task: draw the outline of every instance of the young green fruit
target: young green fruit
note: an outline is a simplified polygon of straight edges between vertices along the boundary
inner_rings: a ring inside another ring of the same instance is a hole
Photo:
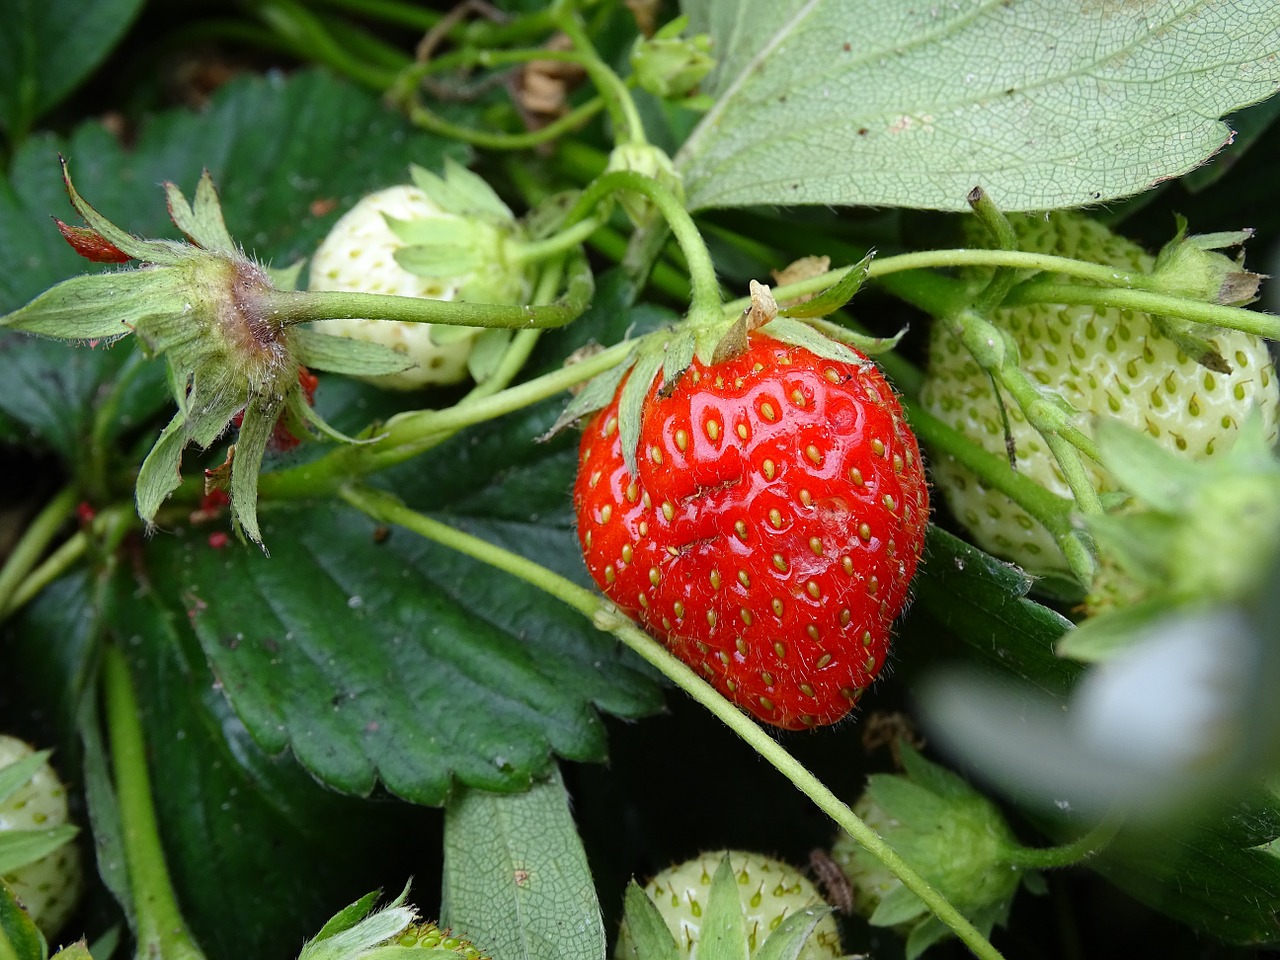
[[[53,939],[65,925],[75,908],[83,885],[83,871],[79,850],[70,840],[76,830],[70,826],[66,789],[45,756],[38,759],[35,750],[20,739],[0,734],[0,783],[4,783],[6,769],[12,774],[23,761],[36,767],[8,790],[0,785],[0,866],[0,874],[47,939]],[[20,843],[38,843],[49,851],[31,860],[26,860]]]
[[[769,937],[789,916],[818,907],[826,910],[827,905],[813,884],[791,865],[759,853],[721,850],[707,853],[659,872],[643,888],[660,914],[681,953],[695,960],[711,897],[712,882],[723,859],[728,856],[745,926],[749,955],[753,957]],[[842,955],[838,929],[831,913],[825,913],[801,948],[797,960],[835,960]],[[646,960],[627,924],[622,925],[615,953],[615,960]]]
[[[1010,863],[1019,846],[1002,816],[993,804],[953,773],[927,761],[904,742],[901,752],[907,775],[876,774],[869,778],[867,789],[854,806],[854,811],[986,936],[995,924],[1005,922],[1014,895],[1027,873]],[[912,960],[934,943],[949,935],[949,931],[903,883],[847,834],[840,833],[830,855],[842,869],[851,887],[854,909],[875,926],[896,928],[906,939],[906,956]]]
[[[1110,417],[1149,434],[1166,448],[1196,459],[1215,456],[1229,450],[1251,410],[1260,410],[1268,436],[1274,440],[1280,397],[1274,367],[1264,340],[1238,331],[1204,328],[1197,336],[1208,337],[1229,372],[1210,369],[1190,358],[1173,337],[1186,341],[1179,331],[1151,315],[1130,310],[1048,304],[995,310],[990,318],[1016,348],[1019,366],[1037,383],[1058,393],[1079,412],[1077,427],[1091,434],[1093,417]],[[1069,566],[1048,531],[1007,497],[984,487],[977,477],[948,458],[940,458],[932,464],[933,478],[956,517],[980,547],[1015,562],[1034,574],[1063,573]],[[927,410],[993,453],[1006,454],[1006,439],[1001,410],[990,378],[949,331],[937,323],[931,335],[928,373],[920,398]],[[1105,264],[1128,272],[1151,273],[1158,262],[1141,248],[1081,214],[1059,210],[1048,215],[1011,217],[1020,249]],[[1071,494],[1053,455],[1014,401],[1004,397],[1019,472],[1062,496]],[[1118,489],[1112,475],[1086,460],[1091,482],[1102,493]]]
[[[507,304],[523,303],[529,292],[529,278],[517,255],[522,232],[513,215],[485,182],[456,163],[448,162],[442,178],[416,167],[412,169],[414,183],[390,187],[364,197],[335,224],[311,261],[309,288],[315,291],[353,291],[435,299]],[[503,330],[484,334],[479,329],[373,319],[334,319],[313,324],[317,331],[388,346],[410,357],[417,365],[401,373],[363,378],[388,388],[405,389],[456,383],[468,377],[468,363],[479,336],[504,337]]]

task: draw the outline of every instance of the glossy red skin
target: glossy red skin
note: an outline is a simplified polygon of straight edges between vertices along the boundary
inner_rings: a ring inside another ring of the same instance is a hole
[[[575,493],[579,537],[588,570],[604,593],[739,706],[772,725],[792,730],[833,723],[845,717],[885,663],[892,622],[902,609],[921,553],[928,516],[927,484],[918,448],[891,387],[873,364],[838,363],[754,333],[747,353],[709,369],[696,361],[664,399],[659,375],[644,402],[636,487],[625,467],[617,426],[619,390],[612,404],[594,416],[583,434]]]

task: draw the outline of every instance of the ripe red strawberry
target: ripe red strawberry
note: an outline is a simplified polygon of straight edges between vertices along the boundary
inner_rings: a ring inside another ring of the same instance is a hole
[[[621,384],[611,404],[592,417],[582,438],[575,497],[579,536],[588,570],[605,594],[737,704],[772,725],[793,729],[833,723],[845,716],[885,663],[892,621],[903,608],[921,551],[928,517],[927,487],[919,450],[892,389],[872,362],[837,362],[755,332],[745,353],[712,367],[695,360],[666,397],[658,375],[643,404],[636,478],[625,467],[618,423]]]

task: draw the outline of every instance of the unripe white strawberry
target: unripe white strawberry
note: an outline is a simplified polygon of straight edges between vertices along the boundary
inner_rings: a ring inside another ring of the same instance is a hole
[[[750,955],[754,956],[770,934],[789,916],[807,908],[828,906],[820,893],[806,877],[789,864],[754,852],[728,851],[745,919]],[[666,869],[654,876],[644,888],[662,916],[678,946],[689,960],[696,960],[702,919],[708,905],[712,880],[726,852],[722,850],[709,853]],[[799,953],[798,960],[836,960],[842,956],[838,927],[830,914],[821,919]],[[620,933],[615,954],[616,960],[641,960],[625,923]]]
[[[990,319],[1016,344],[1019,365],[1035,382],[1059,393],[1080,413],[1076,424],[1088,434],[1094,417],[1110,417],[1150,434],[1166,447],[1198,459],[1228,451],[1251,409],[1260,409],[1268,436],[1275,437],[1280,397],[1273,362],[1263,339],[1239,331],[1204,329],[1203,334],[1215,344],[1231,372],[1215,372],[1193,361],[1144,313],[1086,305],[1043,305],[996,310]],[[971,472],[942,456],[932,462],[933,477],[957,519],[966,526],[976,544],[1037,574],[1067,571],[1067,564],[1048,531],[1005,496],[985,488]],[[920,399],[929,411],[993,453],[1005,455],[1007,438],[991,380],[943,324],[935,324],[930,343],[929,372]],[[1060,211],[1041,217],[1012,217],[1021,250],[1064,256],[1109,265],[1131,272],[1151,272],[1157,261],[1138,246],[1079,213]],[[1050,451],[1011,398],[1004,397],[1019,472],[1067,498],[1071,493]],[[1117,489],[1114,479],[1086,460],[1092,482],[1101,493]]]
[[[47,939],[53,939],[72,915],[83,884],[83,871],[79,851],[74,843],[65,843],[37,860],[14,868],[3,877]],[[66,790],[51,766],[46,762],[38,767],[32,776],[11,792],[0,797],[0,851],[6,835],[13,837],[16,831],[46,831],[64,826],[69,820]],[[22,740],[0,734],[0,771],[31,756],[35,751]]]
[[[520,230],[511,212],[482,180],[457,164],[449,163],[443,178],[414,167],[414,183],[390,187],[364,197],[336,223],[310,262],[310,290],[366,292],[452,301],[457,300],[506,304],[523,302],[529,291],[527,272],[515,258]],[[372,319],[334,319],[313,324],[316,331],[382,344],[408,355],[418,364],[405,372],[366,378],[385,387],[403,390],[456,383],[468,377],[468,363],[480,329]]]

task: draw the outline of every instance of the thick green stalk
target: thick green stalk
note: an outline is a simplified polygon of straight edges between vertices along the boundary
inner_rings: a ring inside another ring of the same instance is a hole
[[[190,932],[178,906],[161,844],[147,765],[147,750],[139,706],[125,659],[117,648],[109,644],[103,651],[102,676],[106,721],[122,830],[122,842],[136,923],[137,960],[203,960],[204,956]]]
[[[918,896],[978,957],[997,960],[1002,956],[958,910],[828,788],[750,718],[727,701],[706,682],[627,618],[610,601],[520,556],[409,509],[384,492],[347,487],[340,494],[349,504],[377,521],[397,525],[528,582],[587,617],[599,629],[610,632],[717,717],[779,771]]]

